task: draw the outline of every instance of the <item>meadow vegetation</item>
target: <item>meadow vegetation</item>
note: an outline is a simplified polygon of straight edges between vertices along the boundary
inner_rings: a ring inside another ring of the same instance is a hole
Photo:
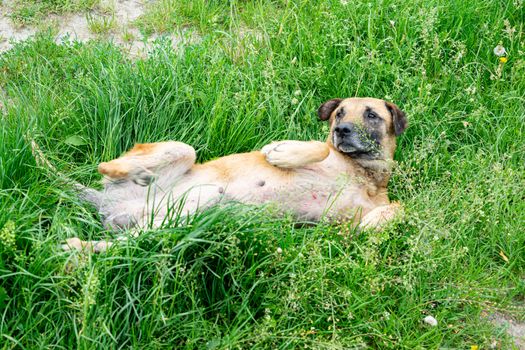
[[[14,10],[8,15],[16,24],[21,25],[39,24],[41,22],[50,14],[59,14],[76,11],[83,11],[95,8],[95,7],[99,2],[99,0],[12,0],[10,2]]]
[[[372,1],[368,2],[287,0],[203,1],[159,1],[153,4],[136,24],[150,34],[193,28],[199,33],[199,40],[181,38],[175,47],[160,37],[146,59],[131,60],[117,47],[104,41],[56,44],[48,33],[17,45],[0,57],[1,113],[0,131],[0,349],[70,348],[295,349],[372,349],[511,348],[512,339],[482,316],[495,311],[520,319],[525,313],[525,38],[523,34],[524,1],[458,0]],[[368,95],[397,103],[408,115],[410,126],[399,140],[394,173],[389,189],[391,198],[404,204],[407,214],[380,232],[356,232],[346,224],[299,225],[289,218],[271,216],[271,208],[227,205],[196,214],[179,225],[148,231],[98,256],[61,251],[58,246],[65,238],[101,239],[110,237],[94,213],[56,173],[36,165],[27,136],[34,138],[58,170],[83,184],[98,187],[97,163],[115,158],[138,142],[179,140],[195,146],[200,161],[259,148],[276,139],[325,140],[329,127],[316,119],[316,109],[327,98]],[[492,52],[499,43],[507,49],[504,61]],[[439,321],[434,328],[421,321],[429,314]]]

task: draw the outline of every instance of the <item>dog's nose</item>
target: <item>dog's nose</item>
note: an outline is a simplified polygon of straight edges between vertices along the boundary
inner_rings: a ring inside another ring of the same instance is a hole
[[[353,131],[353,125],[349,123],[343,123],[341,124],[340,124],[334,128],[334,132],[342,136],[349,134]]]

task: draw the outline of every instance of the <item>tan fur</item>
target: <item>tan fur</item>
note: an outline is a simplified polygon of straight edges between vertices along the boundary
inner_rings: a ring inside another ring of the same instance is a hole
[[[163,142],[144,144],[137,144],[129,151],[122,156],[109,162],[100,163],[98,167],[98,172],[110,179],[121,179],[135,176],[142,171],[151,171],[156,170],[160,167],[169,165],[170,159],[174,159],[178,161],[185,160],[192,162],[195,160],[195,151],[190,147],[183,143],[174,141]]]
[[[136,144],[130,151],[125,154],[129,156],[134,155],[145,155],[153,153],[160,143],[149,143],[145,144]]]
[[[398,203],[390,204],[387,193],[387,188],[393,156],[396,147],[393,117],[384,101],[370,98],[351,98],[336,101],[338,106],[343,106],[346,113],[343,120],[359,125],[363,123],[363,111],[371,106],[385,122],[380,125],[383,137],[381,144],[383,154],[377,159],[355,159],[341,152],[332,143],[331,135],[334,131],[335,110],[324,120],[329,120],[331,133],[325,143],[317,141],[277,141],[263,147],[261,151],[230,155],[201,164],[194,164],[195,152],[191,146],[174,141],[146,144],[139,144],[119,158],[99,165],[99,172],[106,177],[106,183],[116,180],[130,180],[143,186],[149,183],[146,179],[154,176],[165,183],[172,177],[176,180],[169,188],[161,187],[177,199],[184,193],[188,198],[183,211],[190,213],[204,203],[215,203],[220,196],[227,195],[232,199],[249,204],[275,203],[283,211],[290,210],[300,218],[316,221],[323,217],[333,221],[345,221],[368,228],[380,227],[393,218],[402,209]],[[151,221],[146,209],[133,214],[140,227]],[[85,243],[73,239],[71,247],[95,247],[97,242]],[[154,225],[160,225],[162,221],[154,218]],[[162,220],[163,208],[157,214]],[[133,212],[128,208],[124,212]],[[108,244],[97,246],[104,248]]]
[[[153,154],[157,149],[162,147],[161,143],[150,143],[146,144],[137,144],[129,151],[119,158],[108,162],[99,163],[98,170],[102,175],[105,175],[111,178],[118,179],[127,177],[132,167],[129,164],[130,157],[143,156],[150,154]]]

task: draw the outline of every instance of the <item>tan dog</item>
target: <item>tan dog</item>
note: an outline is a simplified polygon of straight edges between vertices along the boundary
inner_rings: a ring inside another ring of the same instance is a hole
[[[348,98],[327,100],[318,110],[319,119],[330,122],[330,135],[325,143],[317,141],[278,141],[265,146],[261,151],[231,155],[201,164],[195,164],[195,150],[190,146],[180,142],[164,142],[138,145],[119,158],[99,165],[99,172],[105,176],[103,193],[87,188],[82,195],[98,208],[107,228],[118,229],[157,227],[169,221],[174,212],[187,216],[199,209],[230,200],[250,204],[272,203],[283,212],[290,212],[299,220],[318,221],[325,218],[331,221],[348,221],[363,226],[378,227],[394,217],[401,207],[396,203],[390,203],[386,192],[396,144],[396,138],[407,126],[407,121],[403,112],[395,105],[378,99],[366,98]],[[98,251],[105,250],[110,242],[85,242],[75,238],[69,240],[65,248],[86,248]]]

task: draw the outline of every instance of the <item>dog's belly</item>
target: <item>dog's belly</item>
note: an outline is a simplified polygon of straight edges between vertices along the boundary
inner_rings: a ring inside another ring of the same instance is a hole
[[[342,174],[328,174],[318,169],[305,169],[277,171],[273,168],[262,167],[238,173],[228,179],[222,179],[213,171],[202,171],[196,174],[190,174],[179,179],[178,183],[170,193],[171,203],[179,202],[183,203],[182,213],[189,214],[200,208],[205,208],[220,202],[234,201],[249,204],[267,204],[273,206],[281,212],[289,213],[302,220],[317,221],[324,217],[330,220],[342,219],[346,220],[358,214],[364,215],[376,206],[369,199],[365,188],[355,183],[352,178]]]
[[[299,175],[299,179],[284,186],[277,186],[273,188],[270,185],[267,190],[252,194],[250,202],[257,204],[264,203],[269,203],[276,206],[282,212],[287,212],[295,216],[298,220],[317,221],[324,217],[331,221],[339,219],[349,220],[361,211],[368,212],[373,206],[364,190],[355,184],[348,182],[337,182],[330,184],[314,181],[310,178],[301,178]]]

